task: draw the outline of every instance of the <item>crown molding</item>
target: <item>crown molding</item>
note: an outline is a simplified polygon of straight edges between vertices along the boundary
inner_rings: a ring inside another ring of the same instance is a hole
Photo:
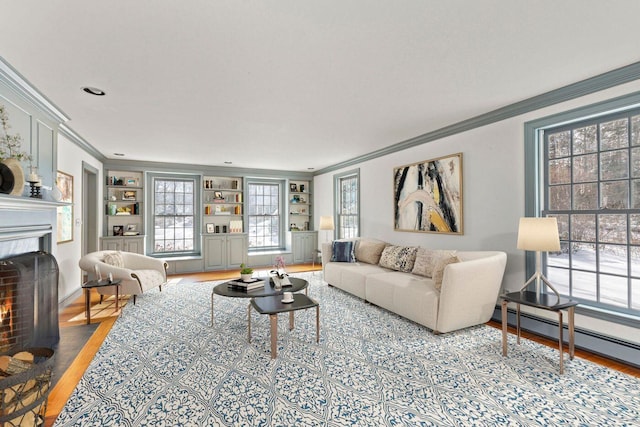
[[[355,165],[367,161],[440,139],[531,112],[553,105],[597,92],[640,79],[640,61],[632,64],[571,84],[544,93],[453,124],[386,147],[361,156],[315,171],[313,175],[319,175]]]
[[[23,76],[8,63],[4,58],[0,56],[0,82],[4,83],[5,85],[24,100],[30,103],[52,120],[57,123],[63,123],[69,121],[70,117],[65,113],[43,94]]]

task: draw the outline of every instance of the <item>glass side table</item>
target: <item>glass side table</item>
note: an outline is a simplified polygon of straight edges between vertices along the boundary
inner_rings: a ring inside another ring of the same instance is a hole
[[[514,292],[501,295],[502,303],[502,349],[503,356],[507,357],[507,305],[509,302],[516,303],[516,317],[517,343],[520,344],[521,325],[520,324],[520,306],[524,305],[550,311],[554,311],[558,313],[559,332],[559,350],[560,354],[559,369],[560,374],[564,373],[563,324],[563,310],[567,310],[568,315],[567,317],[569,340],[569,356],[571,360],[574,358],[574,344],[575,340],[574,319],[575,308],[579,302],[570,299],[561,297],[551,294],[542,294],[539,299],[535,292],[527,291]]]

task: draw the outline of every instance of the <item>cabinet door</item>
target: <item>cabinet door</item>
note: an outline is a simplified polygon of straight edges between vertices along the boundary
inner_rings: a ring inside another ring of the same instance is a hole
[[[303,250],[304,262],[313,262],[316,253],[315,250],[317,245],[316,240],[316,235],[310,233],[305,236],[303,240]]]
[[[227,237],[227,268],[239,268],[241,263],[246,263],[247,255],[247,240],[246,235],[231,235]]]
[[[105,238],[101,239],[101,250],[108,250],[119,251],[123,249],[123,239],[119,238]]]
[[[304,240],[306,236],[305,233],[299,232],[292,232],[292,248],[293,262],[294,264],[299,263],[304,263]]]
[[[123,239],[124,247],[124,251],[133,253],[144,254],[144,242],[143,238],[127,238]]]
[[[210,236],[204,238],[204,266],[205,270],[217,270],[226,268],[226,238],[223,236]]]

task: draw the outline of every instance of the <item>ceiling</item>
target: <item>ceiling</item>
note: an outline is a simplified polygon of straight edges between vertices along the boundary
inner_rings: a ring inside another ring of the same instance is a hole
[[[0,0],[0,55],[72,119],[66,125],[110,159],[123,152],[125,159],[218,166],[230,162],[236,167],[303,171],[321,169],[557,88],[640,60],[638,48],[640,4],[637,0],[548,0],[524,1],[502,0],[321,0],[151,0],[90,2],[85,0]],[[81,86],[95,86],[107,92],[100,98],[81,92]]]

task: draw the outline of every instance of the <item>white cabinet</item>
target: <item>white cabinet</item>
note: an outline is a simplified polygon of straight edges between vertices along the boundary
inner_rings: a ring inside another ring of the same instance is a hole
[[[239,268],[241,263],[247,263],[247,250],[248,248],[247,235],[243,233],[238,234],[216,235],[206,235],[203,239],[204,265],[204,270],[224,270],[228,269]]]
[[[292,243],[293,263],[305,263],[312,262],[315,260],[317,245],[317,232],[313,231],[299,231],[295,232],[292,232]]]
[[[144,236],[128,236],[126,237],[103,237],[100,239],[101,243],[101,250],[112,250],[144,254]]]

